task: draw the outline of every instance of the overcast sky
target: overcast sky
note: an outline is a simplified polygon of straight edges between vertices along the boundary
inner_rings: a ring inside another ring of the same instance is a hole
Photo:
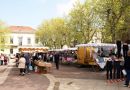
[[[9,25],[18,25],[22,26],[20,25],[30,26],[35,28],[39,25],[40,25],[43,20],[52,18],[57,17],[61,17],[66,15],[70,10],[73,6],[73,2],[74,4],[75,0],[0,0],[1,1],[0,4],[0,20],[1,20],[8,24]],[[85,0],[81,0],[82,3]]]

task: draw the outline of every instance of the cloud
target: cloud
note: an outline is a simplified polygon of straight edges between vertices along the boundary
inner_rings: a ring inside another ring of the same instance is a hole
[[[73,3],[74,4],[76,0],[68,0],[68,2],[66,3],[61,3],[57,4],[56,9],[57,7],[57,14],[61,16],[63,15],[67,15],[73,7]]]
[[[67,0],[69,1],[65,3],[61,3],[57,4],[56,8],[57,6],[57,14],[61,16],[66,15],[70,12],[74,5],[74,3],[78,0]],[[80,0],[81,4],[82,3],[86,0]]]

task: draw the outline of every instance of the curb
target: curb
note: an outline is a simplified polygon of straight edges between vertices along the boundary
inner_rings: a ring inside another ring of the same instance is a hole
[[[49,79],[50,83],[47,89],[48,90],[59,90],[60,83],[53,75],[49,74],[44,74],[44,76],[45,76]]]

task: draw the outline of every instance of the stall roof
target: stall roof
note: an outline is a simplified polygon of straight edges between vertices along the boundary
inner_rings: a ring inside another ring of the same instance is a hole
[[[22,46],[18,47],[20,52],[47,52],[49,48],[50,47],[29,47],[25,46]]]
[[[72,48],[61,49],[57,49],[49,50],[50,51],[60,51],[71,50],[77,50],[77,47],[74,47]]]
[[[111,46],[116,47],[116,44],[104,43],[90,43],[86,44],[82,44],[76,45],[76,47],[80,47],[89,46],[94,47],[107,46]]]
[[[17,48],[38,48],[49,49],[49,47],[41,47],[29,46],[20,46]]]
[[[73,48],[62,49],[65,50],[77,50],[77,47],[73,47]]]

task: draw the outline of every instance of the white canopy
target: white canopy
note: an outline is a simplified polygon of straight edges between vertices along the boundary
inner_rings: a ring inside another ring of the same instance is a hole
[[[109,46],[116,47],[116,44],[104,43],[89,43],[87,44],[80,44],[75,46],[78,47],[82,47],[86,46],[91,47],[96,47],[105,46]]]

